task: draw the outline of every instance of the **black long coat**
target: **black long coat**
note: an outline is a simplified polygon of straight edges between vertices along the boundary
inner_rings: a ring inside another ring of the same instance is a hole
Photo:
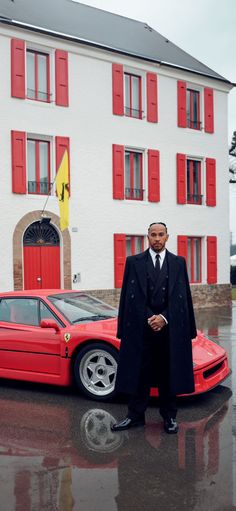
[[[121,339],[120,354],[116,382],[116,391],[133,395],[137,390],[142,361],[142,350],[145,328],[147,320],[147,266],[148,250],[140,254],[128,257],[126,263],[120,299],[117,337]],[[185,259],[166,250],[168,269],[168,321],[170,360],[170,389],[173,394],[185,394],[194,392],[193,364],[192,359],[192,340],[197,335],[190,289]]]

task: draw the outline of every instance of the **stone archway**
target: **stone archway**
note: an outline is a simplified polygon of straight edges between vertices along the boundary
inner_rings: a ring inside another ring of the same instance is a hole
[[[23,216],[16,226],[13,235],[13,272],[14,290],[23,290],[23,236],[27,227],[34,222],[41,220],[41,210],[35,210],[37,211],[30,212]],[[63,259],[62,263],[64,282],[64,289],[71,289],[71,238],[68,229],[62,232],[60,230],[60,220],[58,216],[49,211],[45,211],[44,216],[50,217],[53,225],[57,227],[57,229],[61,236],[63,252]]]

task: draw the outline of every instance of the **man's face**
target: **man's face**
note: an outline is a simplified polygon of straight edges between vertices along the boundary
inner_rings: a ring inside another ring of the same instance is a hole
[[[164,249],[169,236],[166,231],[166,227],[161,224],[155,224],[150,227],[148,234],[148,239],[150,247],[157,253],[161,252]]]

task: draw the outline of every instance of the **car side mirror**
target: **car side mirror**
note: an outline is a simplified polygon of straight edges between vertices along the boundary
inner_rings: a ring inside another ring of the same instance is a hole
[[[56,321],[52,319],[42,319],[40,323],[40,327],[43,328],[52,328],[56,330],[57,333],[58,331],[59,333],[60,329]]]

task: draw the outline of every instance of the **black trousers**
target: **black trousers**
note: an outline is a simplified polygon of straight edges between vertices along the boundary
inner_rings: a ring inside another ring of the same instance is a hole
[[[147,327],[143,346],[142,359],[142,366],[137,391],[135,395],[131,395],[128,404],[128,417],[133,418],[131,419],[143,418],[149,401],[150,389],[152,385],[153,377],[153,373],[158,384],[160,413],[163,418],[175,418],[177,413],[176,402],[176,396],[171,393],[169,381],[170,381],[169,372],[169,346],[168,325],[163,328],[161,332],[153,332],[150,327]]]

